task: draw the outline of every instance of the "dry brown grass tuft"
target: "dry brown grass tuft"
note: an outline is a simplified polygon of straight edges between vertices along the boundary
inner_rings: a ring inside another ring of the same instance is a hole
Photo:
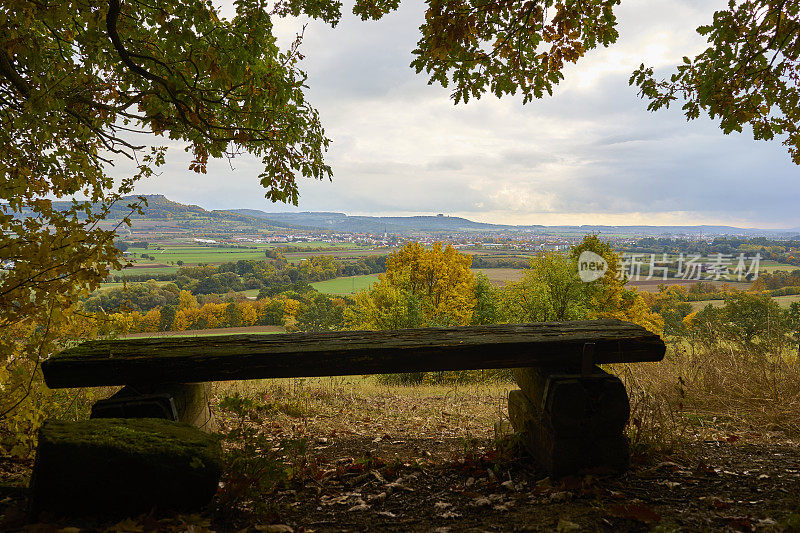
[[[612,368],[625,382],[631,401],[631,415],[630,432],[634,450],[641,452],[667,452],[677,448],[690,437],[696,438],[706,430],[713,431],[724,427],[732,430],[758,432],[778,431],[794,436],[800,434],[800,364],[796,355],[788,353],[779,356],[748,352],[734,349],[693,350],[691,345],[679,343],[670,346],[663,362],[617,365]]]

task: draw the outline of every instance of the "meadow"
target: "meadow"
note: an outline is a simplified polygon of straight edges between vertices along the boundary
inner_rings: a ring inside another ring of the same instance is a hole
[[[771,260],[763,260],[760,262],[759,271],[762,272],[767,272],[771,273],[776,271],[780,271],[791,272],[800,269],[800,266],[793,265],[781,263]]]
[[[265,250],[271,247],[266,245],[257,246],[257,249],[245,248],[228,248],[193,245],[179,245],[177,246],[162,246],[161,251],[154,247],[144,248],[128,248],[126,257],[132,256],[137,264],[145,264],[149,262],[162,263],[177,263],[180,259],[185,264],[209,263],[209,264],[251,259],[263,259]],[[155,261],[141,258],[141,253],[155,257]]]
[[[501,287],[511,283],[521,281],[525,271],[524,269],[504,268],[484,268],[482,269],[471,269],[473,273],[477,274],[479,272],[487,276],[487,277],[492,284]]]
[[[775,296],[771,298],[780,305],[779,306],[787,310],[793,302],[800,302],[800,295],[788,295],[786,296]],[[692,306],[693,311],[698,311],[710,304],[714,307],[723,307],[726,301],[722,300],[705,300],[703,301],[699,301],[689,302]]]
[[[361,290],[366,289],[378,281],[379,274],[369,274],[357,276],[342,277],[324,281],[311,283],[313,288],[322,293],[338,295],[352,294]]]
[[[330,243],[319,241],[310,242],[274,243],[248,243],[239,247],[220,247],[181,243],[155,243],[147,248],[135,247],[128,248],[125,259],[133,264],[127,269],[111,271],[111,275],[152,275],[176,273],[178,260],[186,266],[196,265],[201,263],[214,265],[242,260],[258,260],[266,258],[264,252],[268,249],[286,246],[305,250],[288,252],[284,255],[290,263],[296,264],[313,255],[330,255],[355,258],[386,252],[370,246],[365,246],[354,243]],[[155,259],[142,258],[142,253]]]

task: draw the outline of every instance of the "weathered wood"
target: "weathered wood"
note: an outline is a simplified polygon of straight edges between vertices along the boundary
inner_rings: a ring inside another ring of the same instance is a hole
[[[40,431],[37,453],[31,481],[31,514],[36,517],[43,513],[50,515],[134,516],[157,509],[198,510],[207,505],[217,490],[222,468],[219,443],[214,437],[187,425],[158,419],[113,419],[107,418],[75,422],[47,421]]]
[[[162,384],[124,387],[108,399],[98,401],[92,407],[91,418],[160,418],[188,424],[208,432],[216,431],[216,425],[209,403],[209,383],[192,383],[190,384]]]
[[[235,335],[90,341],[66,350],[44,362],[42,366],[46,384],[52,388],[173,382],[195,382],[286,377],[302,377],[539,366],[569,366],[581,364],[583,346],[588,342],[594,343],[594,362],[600,364],[662,360],[666,348],[660,337],[635,324],[607,319],[603,320],[400,330],[281,334],[271,335]]]
[[[593,365],[589,375],[565,374],[562,369],[549,367],[518,368],[513,371],[515,380],[520,388],[530,400],[538,405],[546,414],[555,431],[561,436],[582,434],[587,431],[597,435],[609,435],[621,432],[627,423],[630,413],[628,396],[623,384],[618,378]]]
[[[509,417],[522,442],[539,466],[546,470],[550,476],[556,478],[596,469],[620,472],[626,470],[629,464],[629,445],[627,437],[623,433],[599,435],[588,432],[578,436],[560,436],[553,428],[544,412],[537,406],[520,390],[509,391]]]
[[[513,373],[516,383],[531,401],[538,404],[547,413],[549,421],[558,431],[582,431],[591,415],[592,403],[586,390],[581,382],[573,377],[558,375],[564,371],[545,367],[533,368],[520,368],[514,369]]]

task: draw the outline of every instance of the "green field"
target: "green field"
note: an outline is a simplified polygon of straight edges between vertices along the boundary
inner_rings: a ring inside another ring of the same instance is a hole
[[[116,276],[129,276],[150,275],[167,274],[176,273],[179,267],[175,266],[168,266],[149,263],[153,265],[152,267],[145,266],[120,270],[112,270],[109,274]],[[143,263],[143,265],[147,265],[148,263]]]
[[[800,295],[790,295],[786,296],[781,296],[773,297],[773,298],[781,308],[788,309],[793,302],[800,302]],[[713,307],[720,307],[724,306],[724,300],[705,300],[701,301],[690,302],[692,306],[693,311],[698,311],[704,308],[710,303]]]
[[[186,264],[235,262],[239,260],[258,259],[264,259],[267,246],[262,245],[259,249],[235,248],[220,248],[190,245],[164,246],[162,250],[157,250],[154,246],[147,249],[139,248],[129,248],[128,250],[138,264],[146,264],[154,262],[140,257],[142,253],[155,257],[155,263],[162,264],[176,263],[179,259]]]
[[[356,257],[378,253],[375,249],[352,243],[338,243],[334,244],[316,241],[308,242],[266,244],[260,243],[246,245],[257,248],[216,247],[190,244],[170,244],[152,245],[147,248],[128,248],[125,259],[142,268],[127,269],[129,273],[153,274],[174,272],[178,261],[182,261],[186,266],[200,263],[215,264],[234,262],[241,260],[265,260],[265,250],[282,246],[301,248],[308,251],[287,252],[286,256],[291,263],[296,264],[309,256],[319,254]],[[154,259],[141,258],[142,254],[151,255]],[[153,265],[151,270],[146,270],[148,265]],[[118,276],[119,270],[112,273]],[[161,246],[161,251],[155,246]]]
[[[378,274],[363,275],[337,278],[320,282],[316,282],[311,284],[316,290],[322,293],[343,295],[344,294],[352,294],[358,291],[369,288],[370,286],[378,281]]]

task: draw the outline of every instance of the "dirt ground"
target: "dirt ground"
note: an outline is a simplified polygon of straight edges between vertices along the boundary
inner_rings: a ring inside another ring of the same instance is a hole
[[[698,442],[686,448],[686,453],[651,465],[636,465],[624,476],[589,475],[552,481],[534,467],[527,457],[507,461],[491,452],[488,441],[479,442],[476,455],[464,457],[458,441],[413,440],[381,446],[368,439],[351,438],[329,445],[330,458],[337,464],[354,465],[351,459],[355,448],[370,450],[373,457],[391,457],[397,452],[403,462],[403,468],[377,467],[365,472],[360,467],[323,481],[308,484],[300,490],[280,492],[277,500],[286,508],[280,519],[297,530],[334,531],[648,531],[657,526],[664,531],[779,531],[800,528],[800,450],[797,443],[750,441],[732,443],[725,441]]]
[[[267,440],[304,439],[306,468],[289,483],[262,496],[270,511],[261,515],[205,513],[191,516],[152,515],[107,523],[72,521],[25,525],[25,485],[31,462],[0,458],[0,530],[57,531],[209,531],[433,531],[438,532],[485,531],[800,531],[800,442],[775,432],[737,431],[728,428],[702,427],[671,455],[633,457],[632,469],[618,477],[599,472],[551,481],[512,440],[498,447],[491,423],[503,416],[505,389],[402,390],[377,387],[367,393],[346,387],[312,388],[297,385],[268,387],[263,394],[264,401],[279,408],[259,425]]]

